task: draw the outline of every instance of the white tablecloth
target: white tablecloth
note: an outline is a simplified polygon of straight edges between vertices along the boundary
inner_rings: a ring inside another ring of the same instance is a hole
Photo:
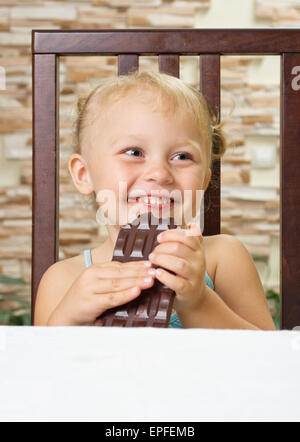
[[[231,330],[132,328],[105,327],[0,327],[0,420],[68,420],[154,422],[165,421],[180,422],[189,421],[254,420],[285,421],[300,420],[300,331],[265,331]]]

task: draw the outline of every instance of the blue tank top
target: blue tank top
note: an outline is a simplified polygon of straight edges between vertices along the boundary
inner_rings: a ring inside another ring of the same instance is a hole
[[[171,315],[169,323],[168,328],[183,328],[183,327],[176,312]],[[91,253],[90,249],[86,249],[88,250],[84,250],[84,254],[86,267],[88,267],[93,264],[92,263],[91,257]],[[213,291],[214,289],[214,285],[211,279],[207,273],[206,271],[205,275],[206,285],[210,287]]]

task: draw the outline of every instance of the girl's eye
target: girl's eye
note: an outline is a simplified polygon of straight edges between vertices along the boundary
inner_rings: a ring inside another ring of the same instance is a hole
[[[128,149],[122,152],[123,153],[131,152],[135,152],[135,153],[137,152],[142,153],[142,151],[140,149],[136,148],[132,148]],[[175,155],[175,157],[180,155],[181,156],[186,156],[187,158],[185,159],[192,159],[192,158],[191,154],[183,152],[184,153],[179,153]],[[134,154],[129,156],[133,156],[138,157],[138,155]]]
[[[141,154],[141,150],[137,148],[132,148],[128,149],[122,152],[125,153],[126,153],[130,151],[133,152],[140,152]],[[134,154],[133,156],[138,156]],[[130,156],[132,156],[131,154]]]
[[[190,154],[186,153],[181,153],[174,155],[176,156],[180,155],[181,156],[186,156],[188,160],[189,159],[192,159],[192,156]]]

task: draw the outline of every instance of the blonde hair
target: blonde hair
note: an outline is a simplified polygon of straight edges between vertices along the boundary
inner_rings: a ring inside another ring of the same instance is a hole
[[[77,117],[75,122],[74,139],[74,147],[75,153],[82,154],[85,143],[84,136],[87,128],[92,126],[98,116],[104,115],[105,111],[112,104],[127,96],[132,91],[140,93],[141,98],[148,90],[157,99],[149,104],[166,116],[177,112],[178,110],[187,112],[193,121],[198,132],[199,138],[196,142],[197,147],[204,146],[208,161],[208,167],[211,167],[213,160],[220,158],[224,155],[227,145],[225,134],[222,127],[227,123],[227,119],[221,122],[219,120],[219,116],[214,113],[201,92],[176,77],[164,73],[152,71],[135,71],[130,74],[107,78],[87,95],[78,99],[77,106]],[[190,140],[191,143],[195,145],[195,140]]]

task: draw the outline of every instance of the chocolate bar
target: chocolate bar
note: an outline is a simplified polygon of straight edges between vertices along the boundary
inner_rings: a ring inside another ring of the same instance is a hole
[[[163,284],[155,278],[152,287],[141,290],[138,297],[125,304],[110,309],[105,312],[98,318],[94,325],[99,326],[143,327],[168,327],[175,295],[175,292]],[[143,260],[148,260],[149,255],[159,243],[156,238],[160,232],[169,229],[181,228],[174,224],[174,218],[163,219],[155,217],[151,210],[142,214],[131,223],[121,227],[114,250],[112,261],[125,262]],[[153,268],[159,267],[153,263]],[[170,273],[175,274],[169,270]]]

